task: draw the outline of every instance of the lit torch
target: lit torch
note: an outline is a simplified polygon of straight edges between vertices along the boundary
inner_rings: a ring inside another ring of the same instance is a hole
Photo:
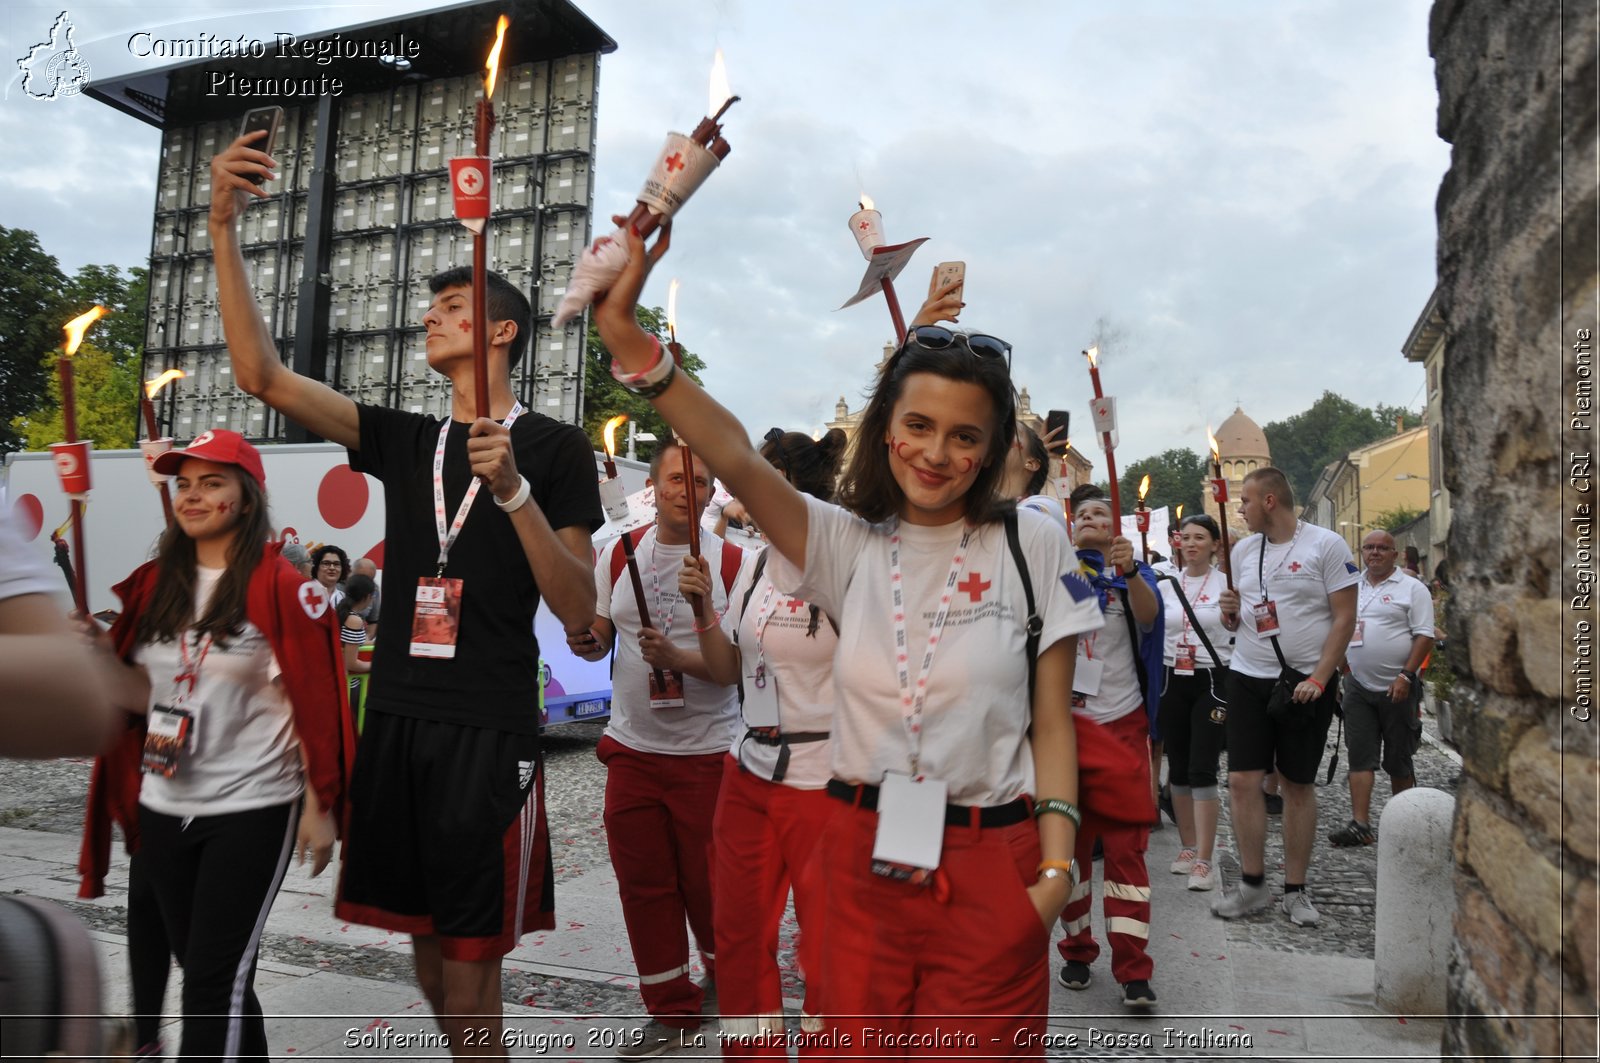
[[[693,467],[693,455],[690,447],[680,434],[678,438],[689,513],[693,525],[690,530],[689,547],[690,556],[696,559],[700,557],[700,530]],[[667,324],[669,336],[668,348],[676,364],[681,368],[683,361],[683,350],[676,338],[676,304],[680,281],[674,277],[669,286],[667,313]],[[691,609],[699,616],[701,602],[691,599]]]
[[[1223,478],[1220,463],[1220,448],[1208,424],[1207,437],[1211,455],[1212,477],[1211,484],[1213,497],[1219,507],[1219,522],[1222,544],[1221,566],[1224,572],[1228,589],[1233,590],[1231,574],[1231,549],[1227,510],[1228,496],[1226,480]]]
[[[1116,534],[1120,534],[1121,523],[1120,490],[1114,457],[1115,409],[1114,399],[1104,396],[1098,366],[1099,346],[1095,345],[1083,352],[1088,362],[1094,396],[1091,405],[1091,413],[1096,429],[1101,434],[1106,457],[1112,514],[1112,526]]]
[[[1145,500],[1150,486],[1150,477],[1147,473],[1142,479],[1138,491],[1138,502],[1135,512],[1136,526],[1141,536],[1142,557],[1148,564],[1149,556],[1148,532],[1150,525],[1150,514],[1145,504]]]
[[[185,377],[186,373],[180,369],[169,369],[159,376],[144,383],[140,404],[147,431],[147,439],[140,444],[147,474],[158,491],[166,524],[170,528],[174,520],[169,478],[154,472],[154,462],[159,456],[172,448],[173,440],[169,437],[160,437],[154,404],[154,397],[171,382]]]
[[[1169,532],[1169,543],[1173,553],[1173,563],[1175,567],[1182,568],[1183,564],[1181,549],[1181,526],[1184,504],[1179,502],[1176,507],[1173,522]]]
[[[648,629],[654,626],[647,606],[641,577],[635,553],[631,531],[624,528],[620,537],[621,544],[639,612],[641,628]],[[626,415],[618,415],[608,420],[603,430],[606,456],[605,463],[607,478],[602,484],[602,501],[605,502],[606,484],[614,484],[617,495],[621,496],[621,488],[615,464],[615,430],[628,419]],[[622,512],[620,518],[609,505],[605,507],[610,520],[619,522],[627,516],[626,500],[622,498]],[[665,674],[658,668],[652,671],[659,690],[666,690]]]
[[[88,603],[83,511],[90,487],[90,454],[92,441],[78,441],[76,414],[74,355],[79,348],[89,326],[109,312],[104,306],[96,305],[64,326],[65,339],[58,365],[65,441],[50,445],[63,489],[71,500],[71,524],[76,561],[73,593],[78,610],[85,616],[89,615]]]
[[[625,522],[630,514],[622,482],[618,476],[614,460],[616,448],[615,432],[628,418],[626,414],[619,414],[606,422],[603,432],[605,447],[605,478],[599,483],[602,506],[608,520],[620,524]]]
[[[858,203],[858,211],[850,216],[849,226],[864,257],[871,264],[876,250],[885,243],[881,211],[877,210],[872,198],[862,191]],[[904,342],[907,331],[902,312],[892,280],[909,255],[897,265],[886,264],[878,281],[885,298],[895,330],[897,342]],[[873,267],[869,265],[869,278],[873,272]]]
[[[491,417],[488,374],[487,245],[487,223],[473,227],[473,340],[475,413],[477,417]],[[492,166],[488,158],[490,137],[496,121],[492,101],[506,31],[510,20],[502,14],[497,21],[495,40],[485,60],[484,95],[477,105],[475,119],[475,150],[479,160],[479,168],[473,171],[478,176],[467,180],[482,181],[482,189],[472,190],[487,196]],[[463,181],[462,172],[452,166],[452,185]],[[487,219],[488,205],[485,200],[483,222]]]

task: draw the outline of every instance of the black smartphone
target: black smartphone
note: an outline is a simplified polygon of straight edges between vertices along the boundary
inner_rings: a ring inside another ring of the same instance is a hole
[[[1061,430],[1052,438],[1054,442],[1059,445],[1067,442],[1069,429],[1069,412],[1061,410],[1048,410],[1046,418],[1046,433],[1059,429]]]
[[[283,108],[275,106],[251,109],[243,118],[240,135],[244,136],[261,131],[266,131],[266,137],[250,143],[248,146],[272,155],[276,137],[284,116]],[[258,174],[252,174],[249,179],[258,185],[264,184],[265,178]]]

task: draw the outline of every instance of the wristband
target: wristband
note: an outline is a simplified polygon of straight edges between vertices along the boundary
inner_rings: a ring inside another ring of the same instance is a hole
[[[630,392],[643,398],[651,399],[665,391],[675,377],[677,367],[673,359],[666,356],[658,338],[652,337],[652,341],[655,345],[655,359],[646,369],[638,373],[627,373],[614,359],[611,365],[611,373],[614,379]]]
[[[711,621],[702,627],[696,622],[692,629],[696,634],[708,632],[719,626],[722,620],[725,610],[715,614]]]
[[[495,496],[495,502],[502,512],[509,513],[521,508],[529,500],[531,493],[531,487],[525,476],[520,476],[518,489],[509,500],[503,501]]]
[[[1068,872],[1072,869],[1074,861],[1070,860],[1043,860],[1037,866],[1036,871],[1042,873],[1052,869]]]
[[[1040,798],[1035,803],[1034,813],[1035,819],[1045,814],[1059,814],[1064,815],[1071,819],[1077,827],[1081,828],[1082,822],[1082,815],[1077,806],[1070,802],[1055,798]]]
[[[1319,693],[1319,696],[1325,693],[1325,685],[1317,680],[1312,676],[1308,675],[1305,681],[1315,685]]]

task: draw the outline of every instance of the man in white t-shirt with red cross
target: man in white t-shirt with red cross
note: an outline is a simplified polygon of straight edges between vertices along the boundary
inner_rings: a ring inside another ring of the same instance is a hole
[[[1224,892],[1212,909],[1221,918],[1243,917],[1268,905],[1272,898],[1265,881],[1266,810],[1260,779],[1276,767],[1284,800],[1283,831],[1285,857],[1283,911],[1298,926],[1316,925],[1320,918],[1305,888],[1317,818],[1315,779],[1338,698],[1336,675],[1355,626],[1358,571],[1347,543],[1334,532],[1297,519],[1292,491],[1282,471],[1269,466],[1251,471],[1242,484],[1240,513],[1252,534],[1234,546],[1230,560],[1235,586],[1219,596],[1225,627],[1238,632],[1229,671],[1226,730],[1230,810],[1241,869],[1241,884]]]
[[[1348,779],[1352,801],[1352,820],[1328,837],[1335,847],[1371,845],[1377,840],[1370,818],[1371,797],[1379,761],[1390,778],[1391,794],[1398,794],[1414,785],[1413,757],[1421,738],[1419,672],[1434,643],[1434,607],[1426,586],[1397,567],[1398,553],[1391,533],[1378,528],[1364,538],[1361,549],[1366,572],[1359,584],[1356,623],[1346,654],[1347,670],[1343,700],[1349,761]]]
[[[679,592],[679,574],[693,533],[712,571],[713,605],[719,615],[727,609],[727,591],[741,565],[740,549],[701,529],[700,518],[712,491],[706,466],[693,460],[694,506],[689,505],[683,451],[677,446],[663,446],[652,461],[649,482],[655,492],[657,523],[638,537],[634,549],[650,627],[643,627],[632,577],[620,561],[621,539],[602,552],[596,567],[597,615],[590,633],[568,638],[573,651],[589,660],[600,660],[615,644],[610,720],[596,752],[607,767],[604,822],[648,1023],[624,1036],[616,1054],[625,1060],[707,1043],[697,1038],[705,992],[690,976],[688,930],[693,930],[708,976],[714,978],[710,849],[714,814],[726,757],[739,714],[736,687],[713,684],[699,651],[693,607]]]

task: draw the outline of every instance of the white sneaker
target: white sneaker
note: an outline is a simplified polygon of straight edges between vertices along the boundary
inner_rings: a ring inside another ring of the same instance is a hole
[[[1218,885],[1220,878],[1220,871],[1210,862],[1196,859],[1193,864],[1187,882],[1187,888],[1192,891],[1212,891]]]
[[[1186,847],[1182,849],[1171,865],[1171,874],[1190,874],[1193,865],[1197,858],[1197,853],[1194,849]]]
[[[1266,908],[1271,903],[1271,894],[1265,882],[1255,887],[1241,882],[1236,888],[1225,890],[1212,905],[1212,913],[1221,918],[1229,919],[1238,918]]]
[[[1300,890],[1284,894],[1281,907],[1292,923],[1298,926],[1316,926],[1320,921],[1320,915],[1313,905],[1306,890]]]
[[[616,1058],[620,1060],[636,1060],[649,1058],[660,1054],[692,1048],[705,1049],[708,1044],[704,1035],[699,1029],[687,1029],[668,1026],[653,1018],[633,1032],[618,1032],[620,1042],[616,1051]]]

